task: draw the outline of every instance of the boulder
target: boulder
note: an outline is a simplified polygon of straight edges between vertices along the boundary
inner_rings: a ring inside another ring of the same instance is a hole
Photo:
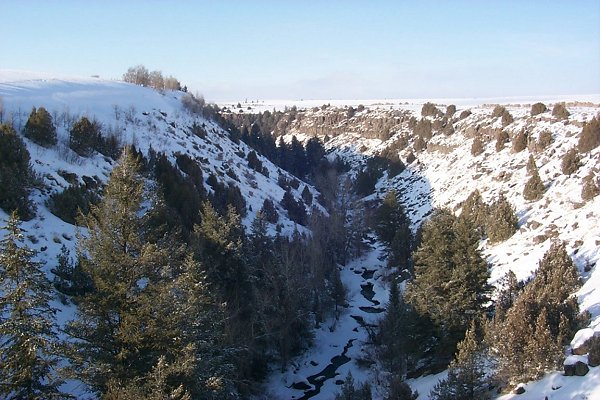
[[[585,357],[577,356],[570,356],[565,360],[564,365],[564,376],[585,376],[589,371],[589,367],[585,361]]]
[[[573,339],[570,344],[572,349],[572,354],[577,355],[583,355],[588,353],[590,347],[586,343],[587,340],[594,336],[594,330],[590,328],[585,328],[578,331],[575,335]]]

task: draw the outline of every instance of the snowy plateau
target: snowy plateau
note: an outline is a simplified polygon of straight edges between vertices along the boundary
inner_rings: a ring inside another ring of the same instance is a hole
[[[600,195],[587,202],[581,199],[582,180],[591,172],[600,175],[600,147],[582,155],[581,166],[571,177],[561,173],[561,159],[567,151],[576,146],[583,124],[600,114],[600,96],[562,96],[549,98],[449,99],[354,101],[288,101],[243,103],[243,112],[248,113],[295,108],[297,116],[278,132],[287,140],[294,136],[302,142],[313,136],[328,137],[325,146],[331,159],[338,156],[351,165],[349,174],[354,176],[363,169],[368,157],[380,154],[402,138],[412,143],[410,117],[421,118],[421,108],[426,101],[432,101],[443,112],[450,103],[456,105],[452,135],[436,131],[427,145],[401,173],[393,177],[383,176],[376,184],[374,193],[363,199],[368,202],[382,198],[391,189],[396,189],[411,220],[414,232],[435,207],[445,207],[458,212],[462,201],[477,188],[488,203],[503,193],[515,207],[519,221],[519,230],[507,241],[494,245],[482,240],[480,247],[491,269],[490,283],[495,284],[511,269],[520,281],[531,277],[553,240],[562,240],[581,274],[583,285],[576,294],[582,311],[589,311],[592,316],[588,331],[600,335],[600,271],[597,266],[600,255]],[[48,277],[62,245],[74,250],[77,229],[53,215],[45,206],[49,196],[69,186],[65,176],[75,173],[79,180],[90,176],[105,183],[114,165],[113,161],[97,153],[90,158],[81,158],[68,148],[69,122],[84,115],[93,118],[112,132],[118,132],[122,143],[130,143],[146,154],[150,148],[165,153],[173,162],[178,152],[200,161],[206,177],[212,172],[225,182],[238,186],[246,201],[248,212],[242,223],[248,228],[265,199],[271,199],[281,215],[282,233],[290,235],[296,229],[307,230],[294,224],[279,205],[284,193],[277,180],[280,175],[292,177],[264,157],[259,156],[269,175],[255,173],[242,155],[252,150],[245,144],[231,141],[227,132],[215,122],[187,112],[182,106],[182,92],[160,92],[123,82],[15,71],[0,71],[0,93],[3,121],[11,123],[20,133],[32,108],[43,106],[51,113],[57,127],[58,145],[45,149],[23,137],[31,156],[33,169],[44,183],[30,194],[36,209],[36,217],[22,224],[28,246],[38,251],[38,257],[46,266]],[[341,268],[341,278],[348,291],[348,304],[338,320],[325,321],[316,331],[313,346],[292,361],[285,372],[275,368],[265,383],[265,399],[333,399],[349,371],[357,382],[377,382],[377,372],[357,362],[367,350],[368,328],[377,324],[388,299],[387,269],[382,245],[371,235],[369,241],[371,250]],[[539,381],[524,383],[525,393],[498,395],[500,399],[600,399],[600,367],[593,367],[585,377],[567,377],[560,371],[550,372]],[[529,151],[512,152],[509,144],[497,152],[493,136],[499,129],[515,135],[525,128],[536,139],[542,131],[551,131],[553,142],[535,157],[546,191],[541,200],[530,202],[522,197]],[[531,117],[531,103],[542,101],[550,108],[558,101],[566,102],[570,115],[567,121],[555,119],[549,111]],[[420,393],[419,399],[426,399],[431,388],[446,375],[442,373],[408,380],[411,387]],[[505,106],[515,120],[505,126],[490,114],[497,103]],[[480,155],[472,156],[471,147],[475,133],[489,136]],[[54,305],[60,308],[59,324],[73,318],[74,309],[56,301]],[[208,135],[202,138],[192,134],[190,128],[194,123],[203,125]],[[305,185],[317,197],[317,189],[303,183],[293,194],[298,200]],[[400,159],[406,161],[411,146],[397,150]],[[235,103],[219,105],[238,112]],[[0,220],[5,221],[9,216],[0,209]],[[346,110],[363,105],[351,116]],[[471,112],[463,118],[457,118],[465,109]],[[382,125],[386,131],[383,136],[376,133]],[[435,117],[425,117],[435,126]],[[73,387],[72,392],[78,394],[82,388]]]

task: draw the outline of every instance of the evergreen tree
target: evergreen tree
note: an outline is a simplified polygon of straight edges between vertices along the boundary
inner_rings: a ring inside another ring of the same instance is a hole
[[[518,219],[514,207],[502,193],[499,198],[491,205],[486,226],[486,231],[491,243],[498,243],[508,239],[517,231],[518,225]]]
[[[376,212],[376,223],[375,230],[380,240],[387,246],[390,251],[391,255],[390,259],[394,266],[398,266],[401,268],[407,268],[411,251],[412,237],[412,233],[410,229],[410,221],[406,215],[403,207],[398,201],[396,193],[394,190],[387,193],[381,205]]]
[[[367,382],[359,388],[356,387],[355,382],[352,376],[351,372],[348,372],[340,391],[335,397],[335,400],[371,400],[372,398],[371,390],[370,386]]]
[[[568,118],[570,114],[568,110],[566,108],[565,103],[556,103],[553,107],[552,111],[552,115],[559,119],[560,120],[566,119]]]
[[[8,232],[0,242],[0,338],[0,397],[7,399],[42,399],[67,398],[58,390],[62,382],[57,376],[58,357],[57,348],[58,341],[54,317],[56,310],[49,305],[52,295],[52,286],[41,269],[41,265],[33,260],[35,253],[23,244],[23,237],[16,212],[13,212],[4,228]]]
[[[462,208],[460,218],[468,219],[474,226],[482,237],[484,236],[486,226],[488,222],[488,217],[490,212],[489,207],[484,201],[479,191],[477,189],[472,192],[462,204]]]
[[[574,148],[570,148],[564,155],[561,161],[561,170],[563,174],[569,176],[576,172],[581,166],[581,159],[577,151],[578,150]]]
[[[279,215],[272,201],[272,200],[268,199],[268,198],[264,200],[263,205],[260,211],[266,221],[273,224],[277,223],[279,219]]]
[[[99,125],[95,122],[91,122],[88,118],[84,116],[71,127],[69,139],[69,147],[80,156],[84,157],[88,157],[92,154],[93,150],[99,146],[101,140]]]
[[[540,262],[534,278],[525,287],[506,313],[496,314],[493,324],[488,330],[486,339],[492,350],[492,356],[497,360],[497,378],[512,384],[538,377],[546,370],[555,367],[563,357],[562,346],[566,338],[570,338],[579,327],[580,323],[577,300],[572,295],[580,286],[579,274],[562,243],[553,243]]]
[[[25,145],[21,139],[10,125],[2,124],[0,128],[0,207],[8,213],[17,210],[22,219],[29,220],[32,216],[32,208],[28,197],[33,174],[30,165],[30,155]]]
[[[415,277],[407,289],[407,299],[416,309],[419,314],[429,317],[433,321],[438,339],[437,350],[441,356],[449,357],[454,351],[455,346],[462,338],[472,318],[483,310],[483,306],[488,300],[489,287],[487,283],[489,276],[487,266],[478,249],[479,237],[467,219],[457,219],[448,210],[436,210],[430,219],[423,224],[421,245],[414,251]]]
[[[482,141],[479,137],[475,137],[472,143],[471,149],[471,153],[473,156],[477,156],[483,153],[484,151],[484,145]]]
[[[458,351],[454,359],[449,366],[448,377],[436,385],[430,394],[431,400],[452,400],[456,399],[473,400],[483,399],[487,388],[487,382],[485,370],[485,362],[482,347],[478,341],[475,334],[475,325],[473,322],[470,328],[466,331],[465,337],[458,345]]]
[[[41,107],[37,109],[34,106],[26,124],[23,133],[25,136],[37,144],[46,147],[56,145],[57,139],[56,129],[53,123],[51,116],[45,108]]]
[[[139,174],[139,164],[131,151],[126,148],[119,163],[112,171],[102,201],[83,219],[89,232],[88,237],[80,239],[78,253],[83,272],[89,276],[93,289],[77,298],[77,318],[69,323],[66,330],[75,340],[72,344],[71,358],[74,374],[94,391],[101,393],[145,379],[159,366],[162,356],[174,371],[167,380],[170,388],[174,390],[182,384],[190,394],[213,392],[207,379],[202,378],[222,365],[205,347],[216,345],[213,335],[219,335],[214,323],[208,326],[206,320],[205,288],[198,277],[200,268],[192,263],[181,245],[167,236],[155,234],[150,223],[154,208],[144,209],[144,183]],[[202,359],[211,360],[207,365],[199,365]]]
[[[387,392],[384,398],[386,400],[416,400],[419,396],[418,392],[413,392],[409,385],[406,382],[403,377],[397,374],[392,374],[389,378],[387,384]]]
[[[545,187],[542,181],[537,168],[535,168],[531,173],[531,177],[526,183],[524,187],[523,193],[523,197],[528,201],[536,201],[541,199],[545,191]]]

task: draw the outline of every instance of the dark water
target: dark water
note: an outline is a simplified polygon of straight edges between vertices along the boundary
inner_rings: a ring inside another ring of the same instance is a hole
[[[348,350],[352,345],[355,339],[350,339],[345,346],[343,352],[339,355],[333,357],[330,362],[323,370],[318,373],[308,377],[307,379],[310,384],[314,385],[314,388],[305,391],[303,396],[298,400],[307,400],[319,394],[322,387],[327,380],[332,379],[339,375],[337,369],[351,360],[346,354]]]

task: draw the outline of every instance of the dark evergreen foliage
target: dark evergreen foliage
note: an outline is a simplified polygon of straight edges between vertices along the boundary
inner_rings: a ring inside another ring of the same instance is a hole
[[[69,139],[69,147],[79,155],[83,157],[88,157],[92,154],[93,150],[98,147],[101,140],[100,128],[97,122],[93,122],[84,116],[71,127]]]
[[[339,393],[335,396],[335,400],[371,400],[372,396],[370,384],[366,381],[361,387],[357,388],[351,373],[349,372],[346,377]]]
[[[512,152],[515,153],[521,152],[527,148],[528,138],[529,136],[527,131],[523,130],[522,130],[512,138]]]
[[[435,117],[443,115],[441,112],[433,103],[427,102],[422,107],[421,114],[423,117],[430,116]]]
[[[504,149],[505,144],[509,142],[510,140],[508,133],[504,130],[501,130],[496,136],[496,142],[495,146],[496,152],[499,152]]]
[[[83,271],[90,278],[92,289],[77,298],[77,319],[70,322],[65,331],[78,341],[72,343],[71,360],[74,374],[94,391],[100,393],[109,393],[117,388],[130,388],[133,384],[150,380],[156,369],[166,362],[170,366],[166,374],[166,388],[171,392],[181,387],[193,397],[204,397],[230,393],[231,387],[226,357],[216,340],[219,335],[219,309],[204,284],[200,266],[186,254],[185,249],[170,237],[156,234],[146,221],[153,213],[140,214],[144,192],[143,181],[139,174],[139,165],[131,151],[127,150],[109,178],[104,197],[98,206],[94,206],[85,221],[90,236],[80,240],[79,260]]]
[[[306,209],[302,201],[299,200],[297,201],[289,190],[285,192],[283,197],[281,201],[281,205],[288,213],[289,218],[296,223],[301,225],[305,225],[307,221],[307,216]]]
[[[375,231],[380,239],[387,247],[390,253],[389,264],[401,270],[408,267],[412,247],[412,233],[410,229],[410,221],[406,215],[403,207],[398,201],[396,191],[389,191],[385,197],[381,205],[377,210],[375,217]]]
[[[38,145],[45,147],[56,145],[57,139],[56,129],[53,123],[51,116],[45,108],[41,107],[37,109],[34,106],[23,131],[24,136],[28,138]]]
[[[490,243],[498,243],[506,240],[512,236],[517,231],[518,225],[518,220],[515,209],[513,206],[504,195],[500,195],[500,197],[490,206],[486,224],[486,230]]]
[[[260,211],[267,222],[274,224],[278,222],[279,218],[279,215],[275,207],[273,202],[269,199],[268,198],[264,200],[262,207]]]
[[[414,126],[413,134],[424,140],[428,140],[431,139],[432,135],[432,126],[431,122],[427,119],[422,119],[417,122],[417,123],[415,127]]]
[[[579,273],[565,250],[565,245],[561,243],[554,243],[541,260],[535,276],[521,292],[515,283],[509,285],[512,294],[503,297],[505,303],[514,302],[507,310],[508,303],[499,308],[502,312],[496,314],[492,325],[488,330],[486,340],[493,350],[492,354],[497,361],[497,375],[500,380],[513,384],[540,377],[546,370],[557,367],[563,355],[562,347],[580,326],[582,321],[579,315],[577,300],[572,295],[580,286]]]
[[[415,277],[407,289],[407,301],[414,306],[418,313],[431,319],[433,323],[434,334],[437,339],[435,347],[436,353],[442,358],[451,356],[454,352],[456,344],[461,340],[472,319],[482,311],[485,304],[489,299],[490,288],[488,284],[489,272],[485,261],[478,250],[479,236],[475,231],[473,226],[467,219],[457,218],[448,210],[436,210],[423,227],[421,242],[413,255],[414,261]]]
[[[0,242],[0,338],[0,397],[7,399],[51,399],[68,398],[58,390],[62,382],[58,376],[59,361],[57,327],[54,318],[56,310],[49,305],[52,298],[52,287],[39,263],[34,261],[35,253],[29,248],[23,245],[23,235],[17,213],[13,212],[3,228],[7,233]]]
[[[540,152],[546,149],[549,145],[553,143],[554,140],[550,131],[549,130],[545,130],[540,133],[540,134],[538,139],[536,143],[536,149],[539,153]]]
[[[453,400],[457,399],[472,400],[479,400],[484,398],[488,388],[488,380],[486,376],[485,354],[483,353],[482,346],[477,339],[475,333],[475,325],[473,322],[470,328],[466,331],[465,337],[458,345],[458,350],[456,355],[449,367],[447,378],[436,384],[430,395],[431,400]]]
[[[74,225],[78,224],[77,220],[80,214],[86,214],[90,211],[90,207],[99,202],[99,197],[95,189],[90,188],[86,185],[71,185],[62,191],[52,194],[49,199],[47,205],[49,210],[55,215],[67,223]]]
[[[30,155],[25,145],[10,125],[2,124],[0,130],[0,206],[5,212],[9,213],[16,209],[22,219],[28,220],[33,216],[33,212],[31,204],[28,198],[33,175],[30,164]]]

